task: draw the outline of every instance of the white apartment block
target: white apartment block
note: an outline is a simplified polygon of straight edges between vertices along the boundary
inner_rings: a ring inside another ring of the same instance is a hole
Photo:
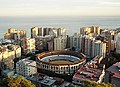
[[[92,57],[94,57],[98,55],[101,56],[103,56],[104,59],[106,55],[106,43],[104,43],[99,40],[95,40],[94,42],[93,40],[92,47]]]
[[[66,48],[66,37],[57,37],[59,38],[54,38],[54,50],[62,50]]]
[[[92,37],[90,37],[87,35],[86,34],[85,38],[84,42],[85,40],[84,45],[84,54],[88,57],[86,58],[91,58],[92,57],[91,53],[92,55],[92,42],[96,39]],[[82,43],[82,42],[81,41],[81,43]]]
[[[70,37],[70,47],[80,48],[79,47],[79,34],[78,33],[74,33],[74,35]]]
[[[28,77],[34,74],[36,74],[37,71],[36,66],[36,62],[32,60],[26,59],[21,59],[23,60],[19,60],[16,64],[16,73],[26,77]]]

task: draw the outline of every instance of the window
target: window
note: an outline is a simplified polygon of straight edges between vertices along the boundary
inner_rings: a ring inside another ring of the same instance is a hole
[[[52,65],[51,68],[52,69],[53,69]]]
[[[56,67],[56,70],[58,70],[58,67]]]

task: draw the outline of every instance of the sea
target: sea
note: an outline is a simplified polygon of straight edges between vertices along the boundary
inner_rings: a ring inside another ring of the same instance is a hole
[[[5,17],[0,17],[0,38],[3,38],[4,33],[7,33],[9,28],[13,28],[22,30],[26,30],[27,32],[27,36],[30,37],[30,32],[31,34],[30,29],[33,27],[57,27],[57,28],[61,27],[66,28],[66,31],[68,35],[73,35],[74,33],[78,33],[80,32],[80,28],[83,27],[96,26],[100,26],[100,28],[102,28],[115,29],[120,27],[120,16],[43,16],[35,17],[37,16],[31,17],[15,17],[17,16],[13,17],[8,17],[9,16]]]

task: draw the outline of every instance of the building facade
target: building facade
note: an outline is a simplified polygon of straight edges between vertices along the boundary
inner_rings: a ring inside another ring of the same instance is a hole
[[[70,46],[71,48],[74,47],[77,49],[80,49],[80,37],[78,33],[74,33],[74,35],[70,37]]]
[[[64,36],[66,36],[66,29],[64,28],[51,28],[45,27],[47,28],[39,27],[41,28],[36,27],[32,27],[34,28],[31,28],[31,36],[32,38],[38,36],[42,36],[51,35],[55,37]]]
[[[95,40],[94,42],[93,40],[92,47],[92,57],[98,56],[96,55],[103,56],[105,59],[106,53],[106,43],[104,43],[99,40]]]
[[[11,39],[16,40],[21,39],[25,37],[26,37],[26,31],[24,30],[17,30],[13,28],[9,28],[11,29],[8,29],[8,33],[5,33],[4,35],[4,39]]]
[[[38,36],[38,27],[32,27],[31,30],[31,38],[36,38],[34,37]]]
[[[8,68],[13,69],[14,67],[14,63],[13,59],[21,57],[21,47],[18,45],[8,44],[6,45],[1,45],[0,48],[0,66],[2,62],[3,63],[4,63],[6,67],[2,67],[1,65],[1,68]]]
[[[96,36],[96,35],[100,35],[100,27],[98,26],[93,26],[89,27],[86,27],[80,28],[80,34],[83,35],[87,35],[92,34]]]
[[[120,53],[120,38],[119,36],[116,42],[116,52],[119,53]]]
[[[112,66],[107,69],[106,68],[105,81],[107,84],[108,82],[112,84],[113,84],[117,85],[115,86],[118,87],[120,86],[120,62],[118,62],[112,65]]]
[[[21,59],[23,60],[19,60],[16,64],[16,73],[23,76],[28,77],[34,74],[36,74],[37,71],[36,66],[36,62],[32,60],[26,59]]]
[[[104,41],[98,40],[94,37],[87,35],[82,36],[84,35],[80,35],[76,33],[75,35],[74,33],[74,35],[70,37],[70,45],[71,49],[73,47],[75,47],[76,50],[81,52],[85,54],[87,58],[92,58],[98,55],[105,57],[106,56],[106,52],[110,53],[111,47],[111,39],[105,40]]]
[[[97,56],[94,58],[89,62],[86,63],[88,64],[86,64],[79,69],[78,68],[78,72],[77,70],[73,77],[73,81],[71,81],[75,84],[82,85],[83,84],[82,81],[86,80],[90,81],[94,81],[100,83],[102,82],[105,74],[104,67],[101,69],[98,67],[100,63],[103,58],[104,57],[98,56]]]
[[[54,50],[62,50],[66,48],[66,37],[64,37],[60,36],[62,37],[54,38]]]
[[[31,53],[35,51],[35,39],[33,38],[23,38],[22,40],[21,38],[21,43],[22,53],[25,54]]]
[[[53,46],[54,41],[54,37],[50,35],[45,35],[47,36],[39,36],[35,37],[35,46],[37,50],[46,50],[50,51],[54,50],[54,46],[53,48],[54,44]]]

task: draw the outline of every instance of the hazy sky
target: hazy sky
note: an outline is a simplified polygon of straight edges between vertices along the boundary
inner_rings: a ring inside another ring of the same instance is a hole
[[[0,16],[49,16],[47,15],[52,16],[120,16],[120,0],[0,0]]]

